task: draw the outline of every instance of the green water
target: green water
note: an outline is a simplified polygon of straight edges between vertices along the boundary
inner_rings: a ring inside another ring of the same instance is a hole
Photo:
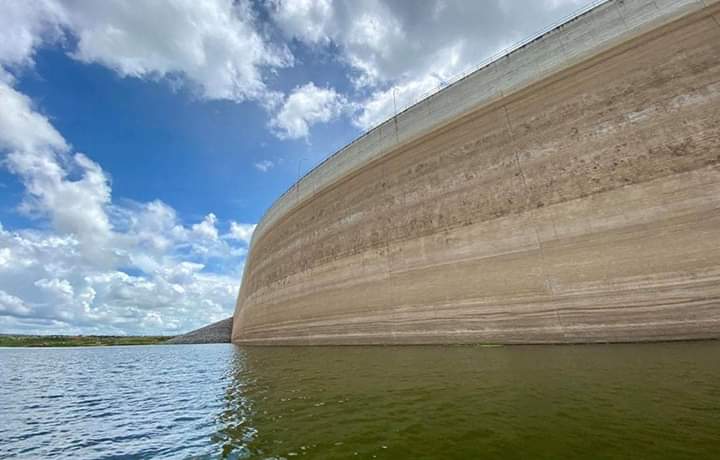
[[[487,348],[473,346],[269,348],[237,347],[229,344],[209,345],[49,348],[0,348],[0,459],[271,459],[578,459],[720,459],[720,342],[633,345],[505,347]]]
[[[234,377],[227,393],[227,409],[221,417],[228,427],[219,440],[239,448],[258,457],[423,459],[428,458],[455,459],[563,459],[567,458],[620,459],[720,458],[720,343],[678,343],[674,344],[489,348],[470,347],[285,348],[250,348],[238,351]]]

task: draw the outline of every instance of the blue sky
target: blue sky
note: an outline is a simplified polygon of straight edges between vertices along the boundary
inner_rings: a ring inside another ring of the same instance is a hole
[[[542,29],[591,2],[583,0],[420,0],[256,0],[0,0],[0,333],[176,334],[231,315],[253,227],[274,200],[312,167],[393,112],[393,92],[400,109],[490,55]]]

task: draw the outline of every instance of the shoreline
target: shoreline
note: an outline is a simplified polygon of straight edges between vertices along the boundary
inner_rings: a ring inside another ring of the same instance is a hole
[[[0,334],[0,347],[9,348],[58,348],[81,347],[116,346],[153,345],[163,344],[168,340],[172,339],[174,336],[129,336],[77,335],[73,336],[67,335],[50,335],[46,336],[36,335],[8,334]]]

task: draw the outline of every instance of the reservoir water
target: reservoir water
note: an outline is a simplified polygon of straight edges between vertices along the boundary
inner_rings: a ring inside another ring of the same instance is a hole
[[[470,459],[640,459],[720,459],[720,342],[622,345],[508,347],[490,348],[468,346],[388,347],[244,348],[231,345],[196,345],[47,349],[0,349],[0,458],[137,459],[141,458]]]

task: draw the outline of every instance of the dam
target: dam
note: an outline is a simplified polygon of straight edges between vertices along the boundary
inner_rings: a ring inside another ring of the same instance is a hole
[[[233,343],[267,345],[484,343],[500,344],[626,342],[720,338],[720,2],[716,0],[609,0],[478,70],[388,120],[327,159],[280,197],[259,222],[251,242],[233,320]]]

